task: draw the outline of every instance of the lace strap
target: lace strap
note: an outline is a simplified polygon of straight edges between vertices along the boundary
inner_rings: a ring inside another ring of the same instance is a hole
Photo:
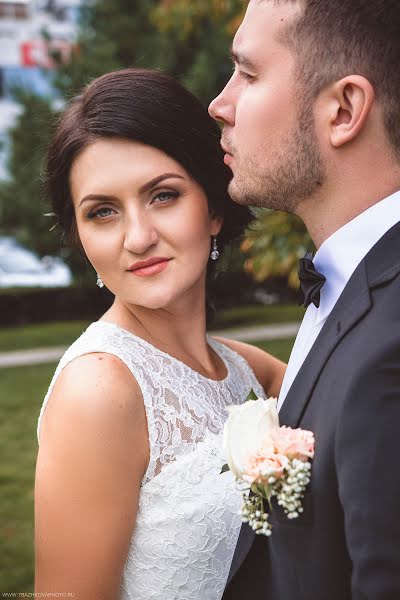
[[[210,345],[219,355],[223,359],[229,370],[234,369],[240,372],[241,382],[248,386],[248,392],[252,388],[259,398],[266,396],[264,390],[261,384],[258,380],[251,366],[243,356],[225,344],[207,335],[207,339]]]

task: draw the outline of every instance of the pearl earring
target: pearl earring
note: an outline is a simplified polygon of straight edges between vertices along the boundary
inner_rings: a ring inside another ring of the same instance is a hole
[[[97,273],[97,277],[96,284],[99,288],[103,288],[104,286],[104,284],[100,276]]]
[[[210,256],[212,260],[217,260],[220,254],[217,248],[217,236],[214,236],[213,241],[213,247]]]

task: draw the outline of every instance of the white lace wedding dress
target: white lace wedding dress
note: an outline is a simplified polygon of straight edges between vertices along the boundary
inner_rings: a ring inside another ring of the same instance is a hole
[[[204,377],[181,362],[127,331],[113,324],[99,321],[92,324],[67,351],[59,363],[40,412],[37,432],[39,441],[40,422],[53,386],[62,368],[73,359],[86,353],[103,352],[113,354],[126,364],[140,385],[146,410],[150,445],[150,462],[142,481],[137,519],[124,569],[120,592],[120,600],[219,600],[222,596],[241,525],[238,512],[242,500],[230,472],[220,474],[221,467],[226,461],[222,447],[222,429],[227,416],[227,405],[242,403],[252,387],[261,398],[265,395],[247,362],[236,353],[209,337],[207,342],[225,363],[227,374],[225,380],[215,381]]]

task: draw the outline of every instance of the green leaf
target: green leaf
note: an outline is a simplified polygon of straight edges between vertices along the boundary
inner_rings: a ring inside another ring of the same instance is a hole
[[[269,495],[267,491],[263,485],[254,483],[251,486],[251,491],[256,495],[264,499],[269,500]]]
[[[230,470],[229,466],[227,465],[229,464],[225,464],[224,466],[223,464],[222,470],[221,468],[220,474],[222,474]]]
[[[249,401],[258,400],[258,397],[252,388],[249,393],[246,399],[246,401]]]
[[[265,490],[265,498],[268,502],[268,503],[271,507],[272,490],[270,487],[269,488]]]
[[[251,486],[251,490],[253,493],[254,494],[258,496],[260,495],[259,493],[257,484],[253,483]]]

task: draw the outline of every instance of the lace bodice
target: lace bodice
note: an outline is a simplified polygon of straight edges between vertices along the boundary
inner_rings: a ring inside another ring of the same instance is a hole
[[[116,325],[100,321],[92,324],[65,353],[57,368],[40,412],[37,433],[39,442],[40,422],[53,386],[61,370],[74,358],[91,352],[105,352],[115,355],[128,367],[140,386],[146,411],[150,446],[150,461],[142,481],[137,519],[124,569],[120,593],[121,600],[219,600],[223,593],[241,524],[238,512],[242,500],[230,472],[220,474],[221,467],[226,461],[222,446],[222,432],[229,405],[242,403],[252,387],[260,397],[264,396],[262,388],[245,360],[224,345],[208,336],[208,343],[224,362],[227,372],[225,379],[217,381],[206,378],[183,363]]]

